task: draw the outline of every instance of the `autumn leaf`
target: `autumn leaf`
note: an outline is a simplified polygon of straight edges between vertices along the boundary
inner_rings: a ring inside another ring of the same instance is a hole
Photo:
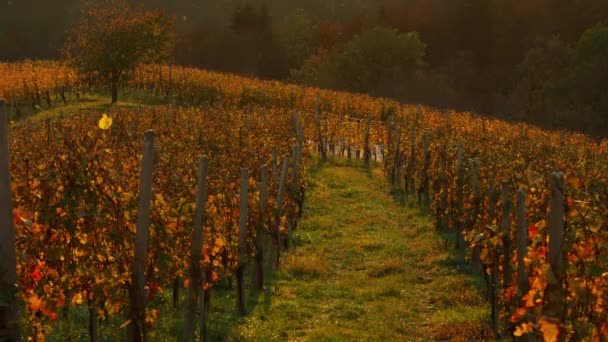
[[[83,297],[81,293],[76,293],[72,299],[72,303],[75,304],[79,304],[77,305],[83,304],[84,300],[83,301]]]
[[[32,296],[28,298],[27,303],[28,301],[28,305],[31,311],[35,312],[40,310],[43,306],[44,304],[41,298],[40,298],[35,294],[32,295]]]
[[[108,114],[103,114],[102,118],[99,121],[98,125],[100,129],[104,130],[108,130],[112,125],[112,118],[108,116],[106,115]]]
[[[528,228],[528,233],[529,239],[533,240],[537,236],[539,231],[537,227],[533,225],[530,225]]]
[[[539,328],[543,336],[544,341],[547,342],[557,342],[559,338],[560,331],[559,330],[559,326],[544,319],[539,322]]]
[[[522,325],[517,326],[514,332],[514,336],[519,337],[523,335],[528,333],[532,333],[534,330],[534,323],[527,322],[525,323],[520,324]]]

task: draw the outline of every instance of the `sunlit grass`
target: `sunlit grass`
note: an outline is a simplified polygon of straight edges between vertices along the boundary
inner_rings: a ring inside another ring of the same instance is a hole
[[[286,257],[273,288],[270,308],[257,306],[249,317],[230,331],[226,339],[236,341],[346,341],[355,340],[398,341],[446,339],[474,340],[488,336],[488,308],[482,298],[480,280],[472,277],[461,262],[462,257],[444,248],[443,236],[436,234],[429,217],[420,214],[417,210],[402,206],[393,199],[379,170],[373,170],[373,176],[361,169],[341,166],[347,164],[358,165],[357,161],[338,160],[329,161],[327,168],[313,168],[312,173],[312,184],[303,218],[295,234],[307,242],[299,245]]]

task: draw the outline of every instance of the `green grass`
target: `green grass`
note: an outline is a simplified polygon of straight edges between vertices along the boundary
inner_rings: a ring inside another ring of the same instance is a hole
[[[110,95],[103,93],[96,93],[94,94],[88,94],[80,97],[80,99],[72,98],[65,105],[63,102],[55,100],[51,106],[37,109],[33,109],[30,107],[22,107],[21,112],[21,116],[19,119],[11,106],[8,107],[9,117],[13,124],[17,124],[21,121],[35,120],[34,121],[63,116],[69,117],[75,114],[87,113],[92,110],[98,112],[109,111],[118,108],[127,108],[148,107],[171,103],[168,99],[158,97],[141,93],[120,93],[118,102],[112,104]]]
[[[297,246],[285,257],[276,281],[272,286],[271,306],[256,306],[245,320],[233,328],[224,339],[231,341],[330,341],[375,340],[379,341],[471,340],[487,338],[489,309],[483,301],[478,279],[473,278],[459,261],[462,257],[445,249],[444,237],[436,233],[429,218],[420,214],[418,210],[400,206],[392,197],[385,181],[377,169],[370,173],[358,168],[336,165],[313,169],[304,216],[294,236]],[[460,271],[452,266],[461,264]]]

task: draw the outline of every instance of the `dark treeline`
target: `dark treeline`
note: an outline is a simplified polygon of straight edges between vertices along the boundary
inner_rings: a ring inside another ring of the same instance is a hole
[[[312,85],[394,97],[406,101],[492,114],[505,119],[530,122],[549,128],[565,128],[579,130],[598,136],[608,136],[608,27],[603,24],[608,18],[608,0],[317,0],[221,0],[191,1],[146,0],[147,7],[163,7],[176,16],[176,28],[179,39],[175,53],[176,63],[264,78],[286,80]],[[65,29],[79,13],[78,0],[11,0],[0,4],[0,60],[17,60],[25,58],[57,58],[65,36]]]

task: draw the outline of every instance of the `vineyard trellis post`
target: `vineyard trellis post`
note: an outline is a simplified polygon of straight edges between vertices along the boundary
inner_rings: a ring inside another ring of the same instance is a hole
[[[501,197],[502,201],[502,212],[501,231],[503,242],[503,277],[505,286],[508,286],[511,282],[512,277],[511,256],[511,218],[510,214],[512,210],[510,185],[509,185],[508,181],[502,181],[502,193]]]
[[[446,132],[447,136],[449,136],[451,132],[450,115],[450,111],[448,110],[445,111],[446,123]]]
[[[411,132],[411,140],[410,159],[408,167],[408,176],[409,189],[406,189],[406,192],[409,191],[409,194],[413,195],[415,192],[416,184],[415,180],[416,160],[416,122],[414,122]]]
[[[295,210],[298,210],[298,215],[294,215],[293,221],[288,221],[288,229],[286,243],[286,247],[289,247],[289,240],[292,231],[295,227],[296,221],[299,214],[299,208],[301,208],[301,202],[299,185],[300,177],[300,163],[301,157],[298,146],[294,146],[293,149],[291,180],[289,188],[289,196],[299,207]]]
[[[473,216],[472,218],[473,222],[476,221],[480,212],[481,202],[481,194],[479,178],[479,160],[472,160],[472,178],[473,208]],[[484,274],[484,270],[481,259],[481,246],[476,242],[473,248],[471,262],[473,272],[480,274]]]
[[[271,162],[272,170],[273,184],[277,185],[279,181],[280,176],[278,172],[278,153],[276,147],[273,147],[272,152]]]
[[[318,143],[318,151],[321,155],[322,161],[325,162],[327,158],[327,154],[324,142],[321,125],[321,110],[320,106],[319,99],[317,99],[317,107],[315,115]]]
[[[401,185],[400,166],[400,139],[401,131],[400,126],[398,123],[395,130],[396,132],[395,134],[396,138],[395,147],[395,151],[393,160],[392,179],[392,184],[393,188],[399,189]]]
[[[391,183],[391,187],[393,184],[393,175],[391,167],[389,163],[389,158],[386,158],[387,155],[390,155],[393,145],[393,138],[392,134],[393,130],[392,128],[393,124],[391,118],[392,117],[386,117],[386,143],[387,141],[386,147],[386,154],[385,156],[383,148],[383,168],[385,173],[388,177]],[[385,117],[385,105],[383,101],[382,105],[381,118]]]
[[[368,112],[365,131],[364,142],[364,164],[365,168],[370,168],[371,152],[370,140],[371,120],[371,113]]]
[[[236,272],[237,282],[237,313],[242,316],[246,315],[244,287],[244,269],[246,262],[246,250],[248,227],[247,223],[248,219],[248,179],[249,177],[247,168],[243,168],[241,171],[240,199],[239,214],[239,229],[238,252],[238,263]]]
[[[458,249],[465,248],[465,244],[463,238],[463,231],[462,233],[463,225],[462,218],[461,216],[463,212],[462,207],[464,196],[463,194],[464,190],[464,186],[465,170],[463,158],[463,150],[461,145],[457,145],[457,179],[456,202],[457,210],[456,216],[458,216],[454,218],[455,223],[456,241],[456,248]]]
[[[431,157],[430,152],[428,136],[428,132],[425,132],[423,136],[423,168],[422,177],[421,192],[422,192],[419,196],[422,206],[427,212],[430,207],[430,187],[429,170]]]
[[[16,342],[20,341],[19,315],[19,302],[17,298],[17,280],[15,242],[15,233],[13,222],[10,168],[10,159],[8,141],[8,120],[5,101],[0,98],[0,294],[3,300],[0,304],[0,339],[12,342]]]
[[[134,262],[132,273],[131,294],[131,321],[128,326],[128,337],[129,341],[147,341],[147,334],[145,322],[146,293],[145,292],[145,270],[148,248],[150,217],[150,208],[152,196],[153,169],[154,163],[154,146],[155,132],[152,130],[147,130],[144,135],[142,166],[140,175],[139,196],[139,201],[137,214],[136,231]]]
[[[543,315],[543,319],[554,324],[559,324],[562,319],[564,308],[565,293],[562,287],[562,283],[565,271],[563,265],[564,253],[563,249],[565,228],[564,217],[564,178],[562,173],[552,173],[550,181],[550,188],[549,211],[548,222],[549,240],[547,258],[550,266],[547,277],[547,284],[544,295],[544,303],[542,311]]]
[[[491,304],[491,318],[493,331],[497,338],[500,336],[498,328],[498,268],[499,256],[496,250],[494,252],[494,256],[491,267],[491,272],[489,284],[489,297]],[[488,201],[488,212],[489,222],[492,223],[496,218],[496,213],[497,193],[494,178],[489,178]]]
[[[502,237],[502,253],[503,257],[502,270],[502,276],[503,292],[511,285],[512,279],[511,254],[512,243],[511,240],[511,218],[510,214],[512,210],[512,206],[510,196],[510,186],[508,180],[502,180],[502,192],[501,196],[502,204],[502,217],[500,229],[500,233]],[[504,322],[505,326],[505,331],[507,331],[510,326],[509,322],[506,318]],[[505,302],[505,310],[508,309]]]
[[[282,169],[279,185],[276,203],[275,213],[274,230],[276,237],[277,246],[276,265],[278,268],[280,259],[280,255],[283,248],[283,243],[280,230],[280,222],[282,217],[283,211],[283,204],[285,192],[287,174],[288,170],[289,155],[285,155],[283,160]]]
[[[263,266],[264,252],[263,248],[264,246],[264,221],[263,216],[266,211],[268,194],[268,165],[263,165],[260,169],[260,173],[261,185],[259,199],[259,211],[261,216],[257,224],[255,245],[256,245],[255,265],[255,269],[253,285],[256,290],[262,290],[264,282]]]
[[[448,189],[447,166],[446,145],[441,145],[440,150],[440,164],[441,170],[439,182],[440,188],[440,192],[439,203],[437,208],[438,214],[437,212],[438,228],[441,230],[446,231],[448,227],[449,218],[447,213],[448,209]]]
[[[517,230],[516,236],[517,244],[517,262],[518,288],[521,294],[525,294],[528,290],[528,275],[525,266],[524,259],[527,255],[528,251],[528,230],[526,218],[526,191],[523,189],[519,189],[517,195],[517,206],[516,210]]]
[[[196,203],[193,232],[192,230],[192,242],[190,260],[189,285],[187,291],[187,300],[184,321],[184,339],[193,340],[194,334],[196,327],[196,320],[197,300],[199,296],[204,296],[204,273],[201,268],[201,255],[203,243],[203,235],[205,220],[205,210],[208,194],[207,184],[208,162],[208,156],[203,156],[199,163],[199,168],[197,184]],[[205,313],[201,310],[201,324],[205,324],[204,317]]]
[[[294,118],[296,131],[297,145],[296,162],[299,163],[301,162],[301,158],[303,151],[303,130],[299,116],[298,111],[294,111]]]

